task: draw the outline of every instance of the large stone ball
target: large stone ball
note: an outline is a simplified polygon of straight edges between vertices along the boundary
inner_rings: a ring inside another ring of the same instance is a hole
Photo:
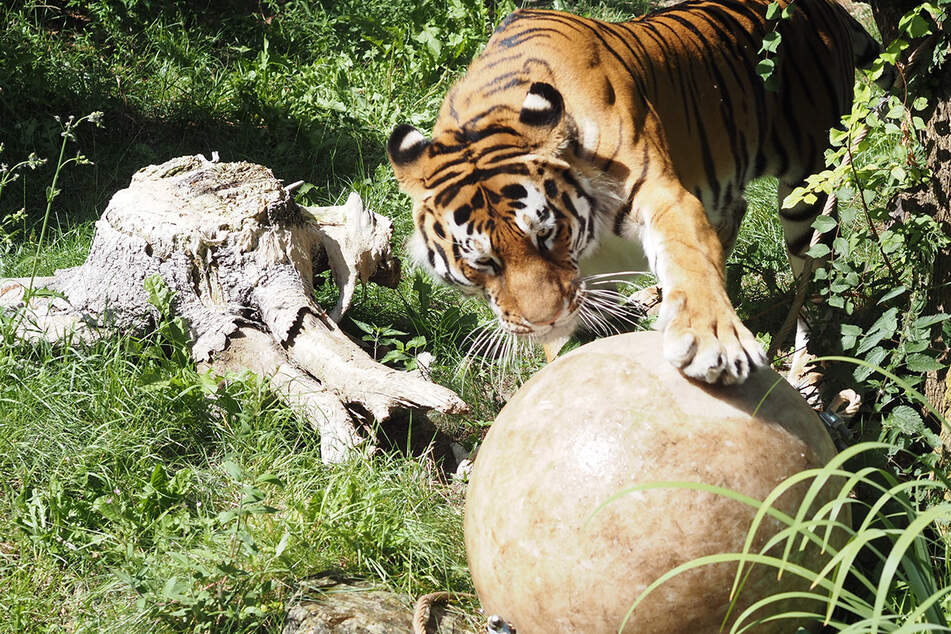
[[[689,380],[664,360],[659,332],[620,335],[591,343],[556,360],[530,379],[501,411],[482,444],[470,480],[465,513],[465,539],[471,575],[486,614],[498,614],[517,627],[519,634],[616,633],[634,601],[647,586],[675,566],[705,555],[741,552],[756,509],[718,494],[681,487],[640,490],[611,498],[634,485],[662,481],[690,481],[722,486],[762,501],[784,479],[807,468],[823,466],[836,451],[821,421],[797,392],[772,370],[760,369],[740,386],[711,386]],[[623,631],[641,634],[715,634],[727,613],[736,565],[720,563],[680,574],[659,587],[640,604]],[[731,619],[755,600],[782,590],[807,589],[788,571],[778,583],[776,569],[758,565],[748,579]],[[806,489],[800,486],[784,494],[774,506],[794,516]],[[758,531],[754,545],[756,552],[783,525],[769,520]],[[797,627],[787,620],[758,626],[753,632],[793,633]],[[804,556],[816,566],[817,550],[808,548]],[[831,498],[829,491],[821,493],[814,508]],[[772,610],[804,608],[784,603]]]

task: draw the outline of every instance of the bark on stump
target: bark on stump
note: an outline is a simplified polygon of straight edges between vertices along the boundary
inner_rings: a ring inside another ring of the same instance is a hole
[[[338,328],[336,323],[349,306],[356,283],[371,280],[394,286],[399,276],[398,262],[390,253],[391,222],[365,208],[356,192],[340,207],[306,207],[295,204],[291,192],[265,167],[247,163],[219,163],[200,156],[183,156],[136,172],[129,187],[116,193],[97,224],[92,246],[84,265],[56,271],[53,277],[0,279],[0,310],[15,313],[16,335],[35,341],[92,341],[111,331],[146,332],[161,316],[145,289],[146,278],[158,275],[174,293],[173,310],[188,323],[194,359],[219,371],[248,369],[269,379],[274,392],[286,403],[305,412],[320,435],[323,461],[338,462],[363,440],[357,432],[354,415],[384,421],[401,409],[418,409],[457,413],[467,408],[458,395],[415,374],[397,371],[376,362]],[[329,315],[312,300],[314,273],[329,268],[340,288],[340,299]],[[28,291],[40,287],[54,292],[37,295]]]

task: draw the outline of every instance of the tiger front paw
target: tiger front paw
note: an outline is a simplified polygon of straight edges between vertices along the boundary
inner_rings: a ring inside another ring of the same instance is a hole
[[[664,353],[667,360],[689,377],[709,383],[735,384],[744,382],[752,370],[768,363],[762,347],[749,330],[742,324],[725,295],[718,297],[715,291],[699,298],[682,290],[673,289],[669,292],[665,292],[657,327],[664,333]]]

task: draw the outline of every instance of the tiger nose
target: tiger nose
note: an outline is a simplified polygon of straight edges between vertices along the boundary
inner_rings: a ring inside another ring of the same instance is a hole
[[[565,312],[569,304],[566,300],[563,291],[555,285],[551,285],[555,288],[536,288],[526,300],[519,303],[523,318],[534,325],[553,325]]]

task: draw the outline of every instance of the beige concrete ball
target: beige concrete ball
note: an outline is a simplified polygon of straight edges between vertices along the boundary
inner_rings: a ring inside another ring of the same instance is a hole
[[[664,360],[660,333],[629,333],[592,342],[556,360],[530,379],[501,411],[482,444],[470,479],[465,512],[465,539],[470,571],[485,612],[502,616],[522,634],[615,633],[639,594],[658,577],[682,563],[710,554],[741,552],[756,509],[712,492],[671,488],[642,490],[619,496],[595,513],[598,506],[633,485],[661,481],[691,481],[723,486],[762,501],[784,479],[805,469],[823,466],[836,452],[822,422],[799,394],[771,369],[756,370],[742,386],[710,386],[689,380]],[[640,604],[622,631],[639,634],[717,633],[727,611],[736,564],[720,563],[683,573],[657,588]],[[730,619],[758,599],[778,591],[807,588],[789,572],[778,582],[775,568],[754,567]],[[774,506],[794,516],[806,488],[800,486],[784,494]],[[755,552],[784,525],[770,519],[756,533]],[[747,631],[761,633],[796,632],[796,624],[779,620]],[[817,570],[817,549],[808,549],[801,563]],[[813,509],[831,498],[834,487],[825,487]],[[818,609],[816,605],[786,604],[770,609]]]

